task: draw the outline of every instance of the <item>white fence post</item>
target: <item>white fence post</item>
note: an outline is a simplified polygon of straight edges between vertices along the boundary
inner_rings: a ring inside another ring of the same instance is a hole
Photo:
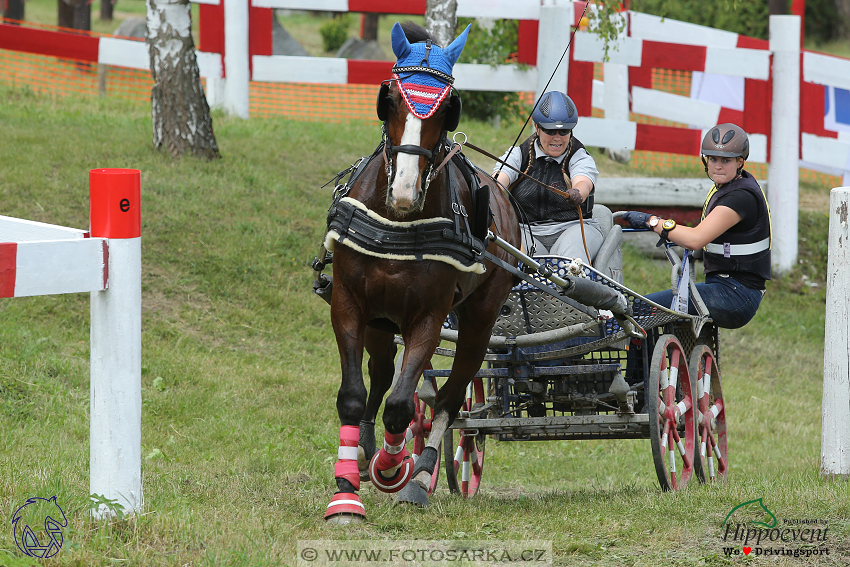
[[[558,63],[569,42],[574,16],[574,9],[572,1],[560,0],[544,0],[545,4],[540,7],[538,34],[537,69],[537,84],[535,92],[536,100],[546,91],[558,90],[567,94],[567,81],[569,69],[569,54],[565,55],[559,66]],[[555,71],[557,65],[557,71],[547,89],[546,84]]]
[[[232,114],[246,120],[249,116],[249,15],[248,0],[226,0],[224,4],[224,63],[225,83],[224,87],[225,95],[225,109]]]
[[[831,189],[828,247],[828,258],[825,331],[822,418],[821,472],[825,477],[850,477],[850,225],[850,186]]]
[[[773,226],[778,229],[773,231],[772,254],[773,270],[779,274],[788,272],[796,264],[798,252],[798,203],[799,181],[800,51],[801,20],[799,16],[769,16],[770,50],[773,55],[772,87],[771,136],[768,175],[768,202],[770,206]]]
[[[91,293],[90,475],[90,494],[98,494],[121,505],[126,513],[140,512],[143,505],[141,478],[141,293],[140,171],[127,169],[95,169],[90,171],[91,237],[108,238],[108,289]],[[113,515],[111,511],[102,504],[93,514],[97,518]]]

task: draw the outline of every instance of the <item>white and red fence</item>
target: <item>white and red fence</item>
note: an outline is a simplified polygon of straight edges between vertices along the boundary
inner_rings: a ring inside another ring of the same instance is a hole
[[[140,171],[125,169],[96,169],[90,171],[90,231],[76,229],[0,216],[0,297],[22,297],[87,292],[91,292],[90,373],[90,492],[117,502],[128,513],[139,512],[143,505],[141,478],[141,284]],[[112,513],[101,505],[96,517]]]
[[[577,103],[581,116],[591,117],[593,106],[605,110],[606,118],[588,121],[582,131],[587,143],[598,146],[697,155],[703,130],[726,120],[740,124],[752,137],[751,162],[769,162],[773,84],[771,43],[728,32],[635,12],[624,12],[628,33],[609,54],[604,81],[593,81],[593,63],[602,63],[601,41],[590,32],[578,32],[568,61],[564,61],[550,87],[566,90]],[[338,84],[376,84],[388,77],[392,62],[272,55],[272,8],[412,14],[424,14],[425,0],[394,2],[387,0],[252,0],[231,0],[235,17],[225,19],[225,5],[216,0],[199,0],[200,32],[198,58],[201,74],[216,91],[216,81],[245,82],[244,87],[217,90],[218,96],[208,93],[214,103],[225,105],[239,115],[248,117],[247,81]],[[568,40],[564,25],[576,25],[585,3],[550,0],[542,7],[540,0],[458,0],[458,16],[516,19],[520,22],[518,61],[531,67],[457,64],[457,89],[466,90],[541,92]],[[825,109],[832,88],[850,90],[850,60],[806,51],[802,54],[799,105],[800,159],[808,166],[835,175],[850,175],[850,124],[843,134]],[[88,36],[2,25],[0,48],[139,69],[150,68],[146,43],[118,38]],[[692,72],[699,83],[727,87],[724,93],[715,87],[707,101],[696,92],[690,98],[652,88],[652,69],[668,69]],[[628,121],[628,109],[633,113],[692,126],[686,129]],[[611,115],[617,115],[617,123],[605,123]],[[785,114],[795,109],[780,109]]]
[[[711,28],[629,11],[621,14],[626,21],[628,33],[609,54],[603,81],[593,80],[594,63],[603,63],[601,41],[591,32],[578,32],[568,58],[562,63],[550,87],[566,90],[576,102],[581,116],[591,117],[593,107],[605,110],[606,118],[583,121],[583,141],[596,146],[696,155],[704,130],[724,120],[738,123],[752,136],[751,162],[769,162],[773,84],[771,43]],[[225,19],[225,4],[217,0],[195,0],[199,5],[200,32],[198,58],[201,75],[213,83],[243,81],[244,88],[219,89],[219,96],[243,96],[243,100],[212,100],[248,117],[247,81],[337,84],[377,84],[388,77],[393,62],[271,55],[273,9],[293,9],[403,14],[424,14],[426,0],[230,0],[235,16]],[[585,3],[559,0],[458,0],[457,16],[519,19],[519,45],[517,61],[530,67],[459,64],[454,68],[458,89],[539,93],[549,78],[568,39],[564,26],[577,25]],[[806,51],[802,55],[799,105],[800,159],[807,165],[837,176],[850,172],[850,124],[845,135],[829,123],[826,102],[832,88],[850,90],[850,60]],[[120,38],[90,36],[4,25],[0,26],[0,48],[137,69],[149,69],[149,57],[146,43]],[[713,83],[725,87],[725,100],[717,101],[718,89],[713,89],[714,100],[673,94],[652,88],[653,68],[692,72],[701,84]],[[691,126],[687,128],[662,126],[631,121],[619,109],[625,108],[633,113]],[[619,115],[616,122],[608,123],[609,114]]]
[[[586,145],[698,156],[700,143],[706,128],[726,120],[740,124],[751,136],[750,162],[770,164],[767,184],[776,225],[796,228],[799,166],[843,176],[850,185],[850,119],[846,125],[835,120],[835,89],[850,90],[850,60],[801,50],[799,16],[771,16],[771,41],[758,40],[729,32],[629,11],[620,13],[628,29],[605,63],[600,40],[592,33],[579,31],[569,55],[553,73],[570,36],[565,30],[577,24],[586,3],[563,0],[458,0],[457,16],[515,19],[520,22],[517,61],[527,66],[456,64],[456,87],[462,90],[540,92],[554,72],[550,89],[566,90],[576,103],[582,119],[576,131]],[[272,55],[272,9],[294,9],[404,14],[424,14],[426,0],[227,0],[198,0],[200,25],[198,60],[211,105],[222,106],[238,116],[248,117],[249,81],[272,83],[376,84],[390,76],[391,62]],[[3,25],[0,29],[0,49],[11,49],[147,70],[149,61],[146,43],[118,38],[92,37]],[[658,68],[692,74],[690,97],[655,88],[653,75]],[[782,272],[797,263],[796,229],[776,234],[774,264]],[[594,80],[594,68],[604,66],[603,81]],[[605,118],[593,118],[593,107],[603,110]],[[654,120],[671,122],[669,126],[647,123]]]

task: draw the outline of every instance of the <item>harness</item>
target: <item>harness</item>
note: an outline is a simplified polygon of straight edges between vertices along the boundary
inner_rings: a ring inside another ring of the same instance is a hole
[[[460,200],[456,178],[452,174],[452,167],[444,167],[451,203],[452,218],[440,217],[407,222],[400,222],[387,219],[368,209],[360,202],[347,196],[350,188],[368,164],[380,153],[386,156],[386,144],[382,150],[380,145],[373,155],[344,172],[354,171],[347,183],[338,185],[327,218],[327,235],[324,242],[325,250],[332,251],[335,243],[339,242],[362,253],[375,257],[399,260],[435,260],[444,262],[464,272],[484,273],[483,257],[487,245],[482,238],[473,234],[473,224],[466,209]],[[489,196],[489,187],[481,187],[472,165],[459,151],[459,145],[454,145],[447,157],[460,171],[469,186],[474,199],[484,199],[483,191]],[[489,213],[476,228],[475,233],[486,233],[489,222]],[[437,172],[448,163],[444,160]],[[489,201],[485,208],[489,212]],[[478,202],[474,208],[480,209]]]

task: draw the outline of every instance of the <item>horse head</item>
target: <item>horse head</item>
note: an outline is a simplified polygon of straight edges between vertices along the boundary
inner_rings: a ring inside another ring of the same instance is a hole
[[[435,167],[447,131],[453,131],[457,126],[461,109],[461,98],[452,92],[452,69],[464,46],[469,32],[470,25],[446,49],[433,43],[429,34],[421,27],[407,23],[404,28],[396,22],[392,30],[392,46],[398,61],[393,68],[393,78],[382,85],[378,98],[378,116],[384,123],[386,173],[388,178],[386,204],[400,216],[419,210],[423,207],[431,173]]]

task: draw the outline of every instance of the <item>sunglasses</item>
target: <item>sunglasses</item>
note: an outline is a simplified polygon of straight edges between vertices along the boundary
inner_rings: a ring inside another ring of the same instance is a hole
[[[550,129],[544,128],[540,125],[540,130],[546,134],[552,136],[558,134],[562,136],[565,136],[571,133],[573,131],[570,129]]]

